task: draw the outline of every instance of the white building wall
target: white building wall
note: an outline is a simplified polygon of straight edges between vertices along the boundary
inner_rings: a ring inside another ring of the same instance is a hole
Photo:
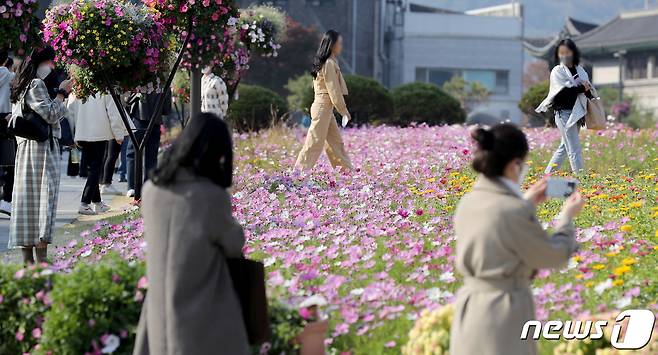
[[[477,107],[472,111],[483,111],[498,117],[507,117],[515,122],[521,122],[522,115],[517,105],[522,93],[523,54],[522,49],[520,20],[516,18],[471,16],[448,14],[417,14],[411,13],[406,16],[403,38],[393,66],[392,86],[416,81],[416,68],[468,69],[503,70],[508,71],[508,94],[490,96],[489,103],[481,107]]]

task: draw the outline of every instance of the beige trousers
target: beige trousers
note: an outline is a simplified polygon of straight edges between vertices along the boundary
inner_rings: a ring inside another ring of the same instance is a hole
[[[312,121],[306,137],[305,143],[298,156],[295,167],[305,170],[313,168],[320,156],[324,147],[333,167],[340,167],[351,170],[352,166],[349,158],[345,150],[344,146],[336,120],[333,113],[333,106],[328,94],[316,95],[311,108],[311,115]]]

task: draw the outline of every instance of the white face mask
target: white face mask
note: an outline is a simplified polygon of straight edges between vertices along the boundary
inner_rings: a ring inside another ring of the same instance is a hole
[[[212,72],[212,68],[208,66],[209,67],[205,67],[202,71],[201,70],[202,74],[207,75],[211,73]]]
[[[44,65],[40,65],[37,69],[36,76],[43,80],[51,73],[52,69],[49,65],[45,64]]]

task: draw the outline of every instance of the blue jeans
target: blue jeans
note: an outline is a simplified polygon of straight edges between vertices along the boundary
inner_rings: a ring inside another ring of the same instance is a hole
[[[545,170],[547,174],[551,172],[553,168],[559,169],[566,156],[567,158],[568,156],[571,167],[573,173],[578,173],[583,170],[583,166],[584,166],[579,138],[579,133],[580,127],[577,123],[567,128],[566,123],[568,120],[572,110],[561,110],[555,112],[555,122],[561,134],[561,142],[557,149],[554,153],[548,165]]]

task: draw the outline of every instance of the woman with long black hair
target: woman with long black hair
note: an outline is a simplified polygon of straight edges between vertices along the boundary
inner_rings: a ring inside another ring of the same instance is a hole
[[[311,124],[306,137],[305,143],[299,154],[295,165],[297,169],[309,170],[315,165],[325,147],[329,159],[332,166],[352,170],[352,165],[344,147],[340,132],[333,113],[335,108],[342,117],[344,122],[348,121],[351,117],[345,103],[344,96],[349,93],[340,69],[337,58],[342,51],[343,41],[339,33],[334,30],[329,30],[324,35],[314,60],[312,70],[314,92],[315,94],[314,101],[311,107]]]
[[[231,135],[225,123],[212,113],[202,113],[192,119],[165,155],[144,188],[141,208],[144,220],[144,233],[147,244],[146,260],[149,291],[142,309],[134,352],[135,355],[150,354],[249,354],[248,342],[239,302],[232,285],[226,259],[240,257],[244,243],[243,229],[232,216],[231,198],[227,190],[232,184],[233,159]]]
[[[47,245],[52,242],[58,200],[60,176],[60,151],[57,139],[61,137],[60,120],[64,118],[66,108],[63,102],[70,91],[70,82],[66,81],[61,83],[55,98],[51,99],[44,80],[54,68],[55,52],[51,46],[34,50],[21,64],[11,89],[12,117],[21,117],[26,110],[32,110],[51,126],[51,138],[43,142],[17,137],[17,143],[13,197],[13,210],[10,226],[9,248],[22,248],[24,263],[34,263],[33,249],[36,249],[36,258],[38,262],[46,262]]]
[[[592,97],[591,91],[592,87],[587,73],[580,64],[580,52],[572,39],[563,39],[558,43],[554,54],[557,64],[552,70],[550,76],[550,87],[548,95],[535,111],[540,112],[546,112],[550,106],[554,111],[556,125],[561,133],[561,141],[545,170],[546,175],[555,168],[559,168],[563,161],[567,156],[571,165],[572,172],[577,174],[583,170],[584,166],[579,138],[580,124],[587,112],[587,99]]]

